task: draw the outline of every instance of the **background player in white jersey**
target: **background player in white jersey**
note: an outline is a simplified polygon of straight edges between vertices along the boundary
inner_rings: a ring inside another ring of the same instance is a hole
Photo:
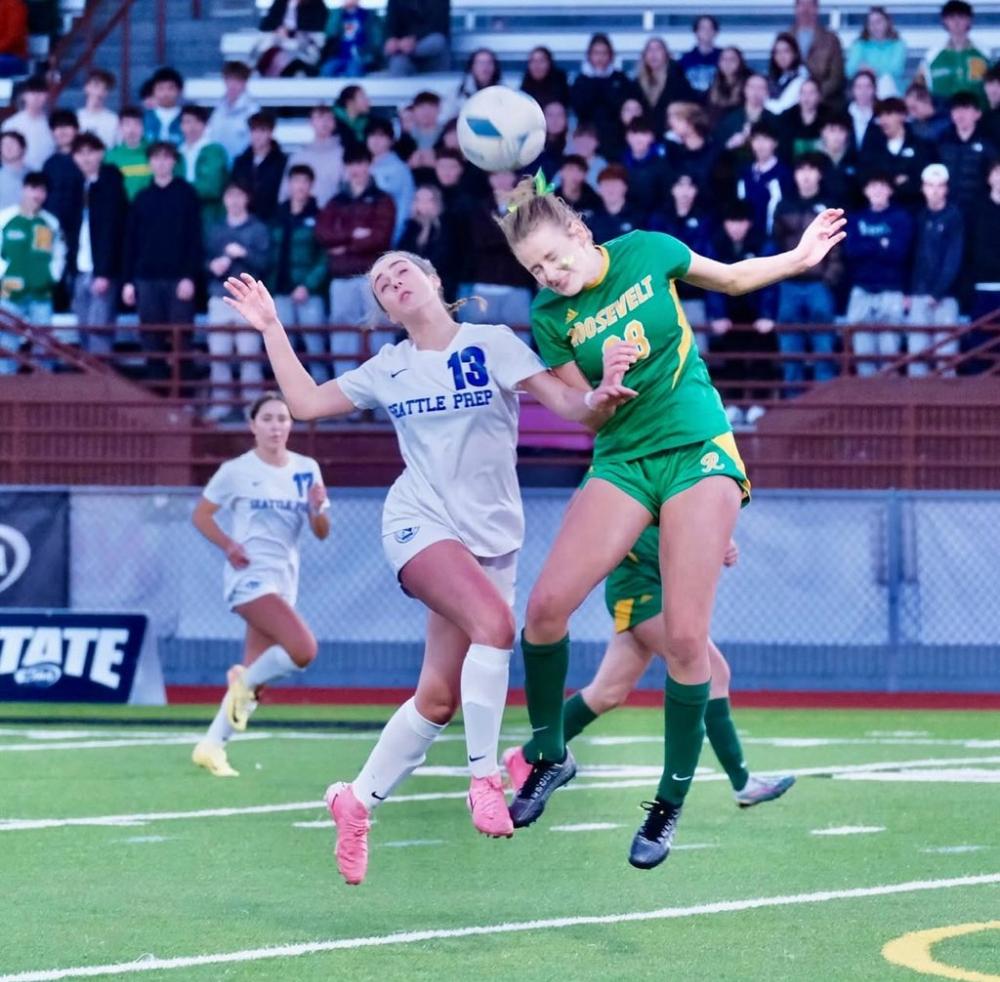
[[[209,482],[191,517],[196,528],[225,553],[224,596],[228,605],[247,622],[243,665],[233,665],[227,674],[228,691],[204,739],[195,746],[191,759],[217,777],[239,776],[228,761],[224,746],[234,731],[243,731],[256,705],[257,690],[265,684],[308,666],[317,654],[317,641],[294,607],[298,588],[300,536],[307,524],[320,541],[329,535],[329,503],[318,464],[311,458],[287,450],[292,418],[283,396],[273,391],[261,395],[250,407],[250,428],[256,442],[253,450],[223,464]],[[232,534],[227,534],[215,519],[222,507],[233,511]]]
[[[307,419],[351,413],[362,408],[383,407],[392,418],[406,467],[389,492],[383,512],[383,545],[403,589],[429,608],[425,654],[416,693],[387,723],[373,752],[352,784],[334,784],[326,798],[338,830],[336,851],[339,870],[349,884],[361,883],[367,868],[369,815],[425,758],[430,745],[462,704],[471,781],[468,803],[475,828],[497,838],[514,833],[502,789],[497,750],[515,628],[512,610],[517,554],[523,539],[524,521],[516,473],[518,391],[526,391],[562,417],[597,428],[633,392],[620,384],[602,385],[586,392],[564,385],[506,326],[457,323],[441,298],[440,280],[429,262],[407,253],[391,252],[380,258],[369,273],[374,296],[387,315],[406,329],[407,340],[385,347],[361,366],[319,387],[298,361],[265,288],[248,276],[227,281],[231,305],[263,334],[269,358],[295,417]]]

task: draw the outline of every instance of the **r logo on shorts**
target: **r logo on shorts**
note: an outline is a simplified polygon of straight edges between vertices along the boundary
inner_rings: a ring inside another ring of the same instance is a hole
[[[702,469],[702,473],[707,475],[713,472],[725,470],[725,465],[721,462],[719,453],[713,451],[705,454],[701,457],[700,464]]]
[[[406,543],[413,539],[419,531],[420,527],[417,526],[397,530],[394,534],[395,540],[401,544]]]

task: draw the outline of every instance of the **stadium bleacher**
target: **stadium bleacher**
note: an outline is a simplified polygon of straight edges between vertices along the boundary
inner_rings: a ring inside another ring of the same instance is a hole
[[[496,53],[509,83],[516,84],[530,49],[542,41],[552,50],[557,63],[571,72],[578,67],[592,32],[600,29],[610,33],[620,66],[632,71],[650,34],[661,36],[678,55],[692,46],[691,19],[706,8],[703,0],[676,0],[668,5],[622,2],[610,8],[606,0],[578,0],[571,5],[556,5],[540,10],[536,0],[456,0],[452,5],[452,47],[455,63],[461,65],[472,52],[485,46]],[[791,21],[791,4],[785,0],[767,0],[751,5],[739,0],[720,0],[711,10],[721,23],[718,45],[737,44],[752,65],[765,68],[775,34]],[[249,91],[261,105],[276,108],[304,107],[335,98],[346,79],[252,79]],[[943,35],[937,16],[941,0],[915,0],[892,14],[909,47],[911,72],[927,52],[941,43]],[[454,93],[460,77],[455,74],[398,79],[378,74],[366,76],[363,83],[375,107],[388,108],[404,104],[416,90],[415,86],[438,92],[443,98]],[[839,0],[821,5],[823,20],[840,35],[845,52],[858,33],[871,3],[860,0]],[[977,43],[995,57],[1000,50],[1000,4],[977,4],[977,22],[973,33]],[[223,34],[219,50],[224,59],[248,61],[260,34],[253,26]],[[185,95],[193,101],[210,101],[221,96],[222,82],[217,76],[189,80]],[[277,135],[284,144],[293,145],[309,135],[308,128],[294,120],[285,120]],[[363,5],[378,10],[384,9],[386,0],[369,0]],[[258,16],[268,9],[271,0],[255,0]]]

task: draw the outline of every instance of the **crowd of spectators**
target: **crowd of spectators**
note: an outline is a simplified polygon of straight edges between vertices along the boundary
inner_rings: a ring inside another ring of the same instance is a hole
[[[141,323],[203,325],[183,338],[210,351],[214,420],[223,397],[250,398],[261,388],[260,340],[253,332],[232,330],[233,314],[221,300],[225,277],[247,271],[266,280],[314,378],[323,381],[361,355],[358,334],[307,330],[325,324],[376,326],[376,340],[393,336],[372,306],[364,274],[379,253],[395,245],[428,257],[440,271],[447,300],[475,294],[487,303],[463,308],[464,318],[526,326],[534,285],[511,256],[496,222],[519,175],[483,173],[465,162],[457,143],[454,115],[464,99],[487,84],[517,84],[543,105],[548,132],[545,148],[527,172],[541,168],[602,242],[635,229],[669,232],[705,255],[727,262],[791,248],[815,214],[830,205],[847,209],[849,236],[819,267],[770,289],[735,299],[680,284],[679,299],[720,382],[733,397],[733,422],[759,418],[759,403],[837,374],[840,345],[850,345],[860,374],[871,374],[905,352],[910,375],[923,375],[956,351],[945,341],[954,325],[1000,307],[1000,260],[987,243],[1000,218],[1000,72],[969,38],[974,11],[964,0],[947,0],[942,9],[943,44],[910,73],[907,47],[886,9],[874,6],[849,50],[820,22],[817,0],[796,0],[790,28],[776,35],[768,64],[755,72],[738,48],[716,46],[719,23],[708,13],[694,19],[692,48],[677,57],[659,37],[649,37],[634,72],[621,70],[609,34],[593,34],[578,72],[568,77],[544,45],[529,51],[521,79],[505,78],[493,51],[473,52],[451,99],[420,89],[419,71],[438,69],[447,57],[448,3],[390,0],[385,22],[352,0],[331,11],[308,0],[277,0],[261,26],[272,39],[305,29],[329,34],[308,71],[352,75],[333,105],[315,105],[308,116],[314,139],[289,154],[275,141],[276,118],[248,97],[249,65],[224,64],[225,95],[214,107],[185,103],[182,76],[170,67],[159,69],[143,88],[143,104],[114,113],[106,105],[116,80],[98,68],[86,79],[86,105],[76,112],[49,106],[45,79],[28,79],[19,111],[4,122],[0,145],[0,285],[4,305],[35,324],[50,324],[54,310],[71,311],[78,327],[61,327],[59,338],[100,354],[128,346],[131,335],[86,330],[133,308]],[[416,74],[412,100],[391,116],[372,111],[362,72],[381,67]],[[171,335],[141,332],[147,378],[161,378]],[[979,346],[991,338],[973,332],[963,342]],[[972,360],[961,371],[981,370],[984,362]]]

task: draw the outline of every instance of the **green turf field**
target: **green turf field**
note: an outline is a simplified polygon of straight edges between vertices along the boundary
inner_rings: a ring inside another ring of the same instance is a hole
[[[661,868],[643,873],[626,865],[627,849],[659,770],[661,716],[654,710],[623,710],[600,721],[574,744],[581,771],[572,786],[554,797],[543,820],[509,840],[490,841],[474,833],[464,804],[463,745],[457,724],[433,750],[426,764],[377,815],[367,881],[354,889],[340,881],[332,855],[333,835],[320,797],[329,781],[351,778],[373,744],[376,732],[343,724],[384,721],[389,711],[376,708],[261,708],[247,738],[231,745],[230,759],[243,776],[216,780],[189,764],[189,751],[209,708],[98,711],[66,706],[45,722],[25,722],[38,708],[0,706],[0,982],[87,978],[182,982],[294,982],[500,979],[511,982],[583,982],[587,980],[683,980],[687,982],[916,982],[932,977],[1000,982],[1000,726],[995,713],[744,710],[735,714],[751,769],[801,775],[785,799],[740,811],[708,747],[679,827],[676,851]],[[525,733],[524,710],[512,710],[506,719],[509,743]]]

